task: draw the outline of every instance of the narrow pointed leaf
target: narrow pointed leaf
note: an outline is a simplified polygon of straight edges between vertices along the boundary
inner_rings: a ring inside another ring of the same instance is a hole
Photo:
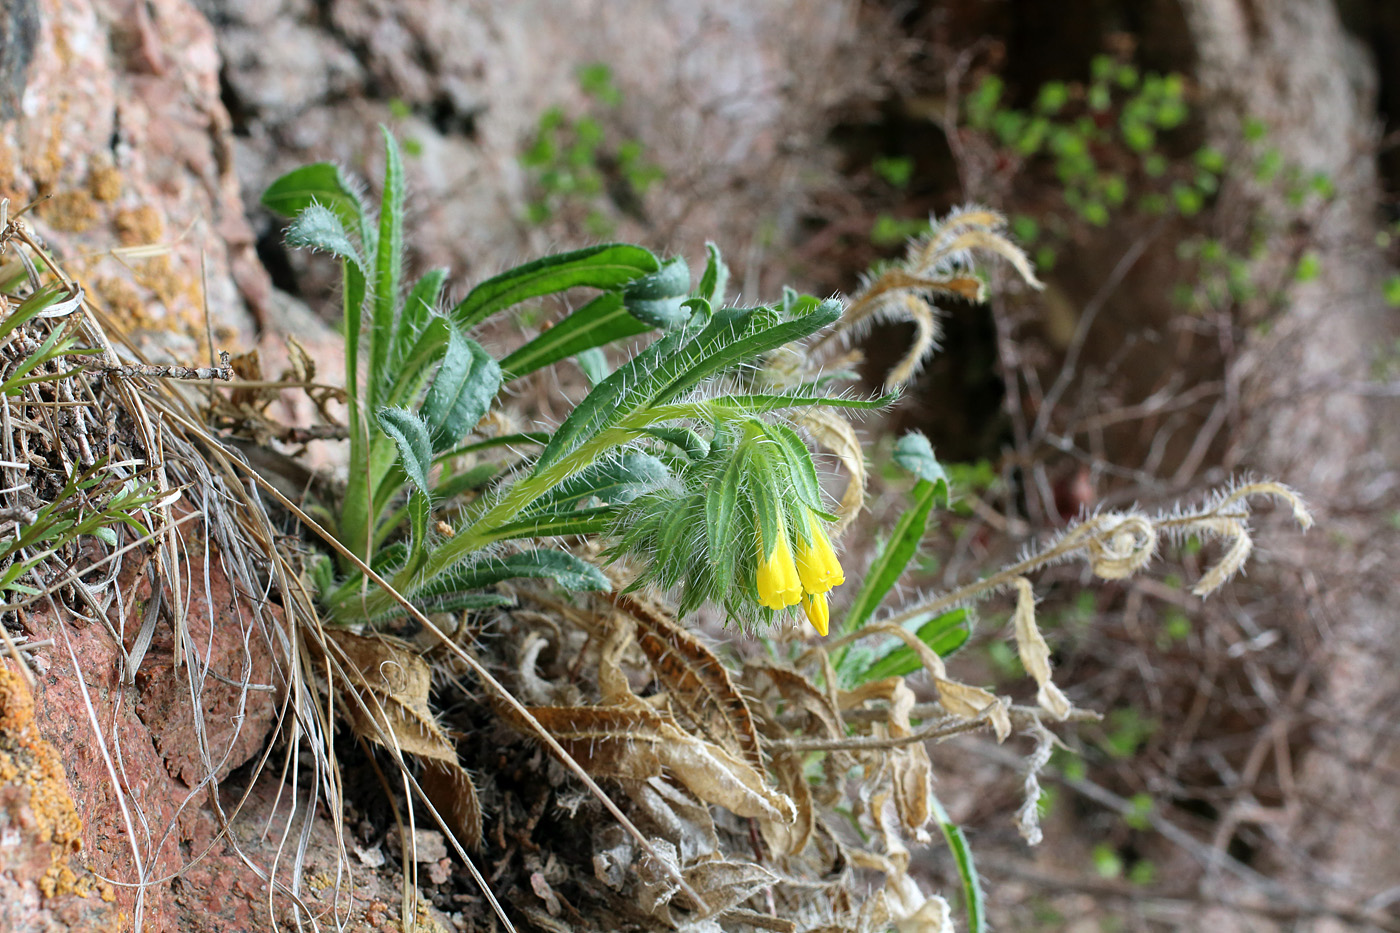
[[[525,538],[555,537],[573,535],[599,534],[610,529],[618,514],[614,507],[606,506],[596,508],[562,512],[544,513],[501,526],[489,535],[486,543],[497,541]]]
[[[549,549],[538,549],[490,559],[452,569],[414,591],[412,597],[415,601],[426,600],[479,590],[505,580],[519,578],[549,579],[572,591],[604,591],[611,588],[608,578],[598,567],[570,553]]]
[[[409,349],[434,316],[447,275],[447,269],[435,268],[422,276],[410,291],[395,327],[390,357],[395,363],[403,360]]]
[[[386,383],[386,366],[395,323],[395,314],[402,274],[405,182],[402,161],[397,143],[388,129],[381,126],[385,144],[386,165],[381,202],[373,291],[372,329],[370,336],[369,404],[374,408],[380,400],[380,394]]]
[[[655,489],[671,476],[665,464],[655,457],[647,454],[632,452],[617,458],[598,463],[563,482],[550,493],[538,500],[532,510],[556,510],[592,497],[614,504],[630,502],[638,496]]]
[[[892,531],[889,541],[876,557],[865,575],[861,588],[847,614],[843,627],[845,633],[856,631],[869,619],[901,576],[915,553],[926,531],[928,518],[940,490],[940,486],[920,479],[914,488],[912,505],[900,517]]]
[[[946,658],[964,645],[970,638],[969,610],[957,609],[918,625],[914,632],[920,640],[941,657]],[[920,670],[923,665],[917,654],[906,644],[898,643],[882,654],[867,667],[853,676],[851,685],[856,686],[865,682],[897,676],[906,676]]]
[[[501,367],[509,381],[566,358],[605,344],[646,332],[650,327],[631,315],[623,305],[623,295],[614,291],[600,295],[502,360]]]
[[[620,288],[638,277],[657,271],[660,264],[650,252],[640,247],[626,244],[607,244],[547,257],[517,267],[478,285],[451,311],[451,317],[464,329],[471,328],[494,313],[526,300],[580,286],[608,289]]]

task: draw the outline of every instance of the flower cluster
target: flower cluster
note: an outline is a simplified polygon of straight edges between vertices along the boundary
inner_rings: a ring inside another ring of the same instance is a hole
[[[807,509],[807,535],[795,538],[796,557],[789,545],[786,524],[779,519],[779,533],[770,551],[765,549],[761,530],[758,534],[758,562],[755,584],[759,603],[769,609],[780,610],[800,603],[808,619],[820,635],[825,636],[829,630],[829,609],[827,592],[844,582],[844,573],[817,515]]]

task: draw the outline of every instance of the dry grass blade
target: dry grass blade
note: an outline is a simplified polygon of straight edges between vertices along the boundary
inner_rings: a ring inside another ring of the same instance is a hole
[[[698,637],[675,623],[663,609],[629,596],[615,596],[612,602],[632,617],[637,627],[636,642],[650,663],[653,671],[665,687],[672,707],[714,743],[740,757],[761,773],[763,764],[758,735],[748,703],[735,687],[725,666]]]

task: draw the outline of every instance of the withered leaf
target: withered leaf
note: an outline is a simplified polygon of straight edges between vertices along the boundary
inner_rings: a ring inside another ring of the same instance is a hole
[[[475,789],[467,772],[460,766],[454,745],[439,726],[428,705],[432,670],[407,644],[384,636],[367,637],[340,630],[327,630],[328,647],[334,648],[341,678],[337,684],[345,698],[346,713],[356,734],[385,748],[410,754],[422,759],[425,767],[422,784],[423,789],[465,848],[477,849],[481,841],[481,813]]]
[[[701,800],[721,806],[741,817],[761,817],[790,823],[796,817],[792,800],[768,787],[762,774],[738,757],[712,743],[687,733],[672,717],[637,703],[623,707],[540,707],[529,711],[590,774],[641,781],[662,774],[663,770]],[[506,713],[506,718],[524,732],[524,723]]]
[[[919,831],[930,819],[929,799],[932,787],[932,768],[923,743],[913,743],[889,752],[894,803],[903,825],[911,831]],[[913,732],[910,717],[916,698],[902,677],[892,677],[866,683],[853,691],[841,694],[842,708],[851,708],[872,699],[884,700],[889,704],[886,728],[892,738],[907,737]]]
[[[813,794],[803,770],[801,758],[788,752],[773,756],[771,768],[778,781],[778,789],[791,798],[795,807],[796,819],[790,824],[761,820],[759,824],[763,838],[774,855],[780,857],[788,857],[801,854],[811,837],[814,821]]]
[[[754,684],[757,695],[767,701],[775,692],[778,698],[806,714],[806,721],[801,728],[804,734],[816,737],[841,738],[845,732],[840,714],[832,698],[801,674],[788,668],[765,662],[745,664],[745,680]]]
[[[757,731],[748,704],[735,687],[726,668],[706,645],[692,633],[677,624],[663,610],[632,597],[622,596],[615,599],[618,607],[630,615],[635,623],[637,643],[648,659],[657,677],[665,687],[673,708],[717,745],[741,757],[757,770],[762,771],[763,763]]]

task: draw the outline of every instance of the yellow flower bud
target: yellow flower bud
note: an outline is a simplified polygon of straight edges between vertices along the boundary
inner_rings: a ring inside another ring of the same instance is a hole
[[[810,593],[803,598],[803,609],[808,619],[819,635],[825,637],[829,630],[829,606],[827,596],[823,593],[814,594]]]
[[[758,565],[756,577],[756,586],[759,604],[771,609],[778,610],[795,605],[801,600],[802,587],[787,539],[786,530],[780,523],[778,536],[771,555],[765,559],[761,530],[758,535]]]
[[[813,512],[807,511],[811,541],[810,546],[799,539],[797,543],[796,565],[803,589],[810,593],[825,593],[834,587],[844,583],[844,573],[818,518]]]

